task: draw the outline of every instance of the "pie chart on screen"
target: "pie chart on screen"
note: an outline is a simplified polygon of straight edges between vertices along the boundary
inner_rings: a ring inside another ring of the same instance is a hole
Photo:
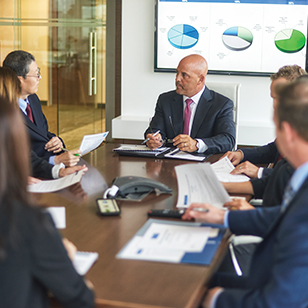
[[[199,37],[199,33],[193,26],[185,24],[180,24],[173,26],[168,32],[168,39],[171,45],[176,48],[181,49],[187,49],[191,48],[197,44]]]
[[[306,43],[306,39],[305,35],[301,32],[297,30],[293,29],[284,29],[276,34],[275,37],[275,44],[278,49],[282,52],[287,53],[294,53],[300,51],[304,47]]]
[[[253,41],[253,35],[249,29],[239,26],[234,26],[236,27],[231,27],[224,31],[222,38],[223,44],[229,49],[233,51],[242,51],[250,47]]]

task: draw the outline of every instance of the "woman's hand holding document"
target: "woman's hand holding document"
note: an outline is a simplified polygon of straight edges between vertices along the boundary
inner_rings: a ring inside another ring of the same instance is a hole
[[[235,168],[227,156],[224,157],[216,162],[211,164],[212,167],[219,181],[224,182],[245,182],[250,180],[251,179],[247,176],[242,174],[230,174]]]

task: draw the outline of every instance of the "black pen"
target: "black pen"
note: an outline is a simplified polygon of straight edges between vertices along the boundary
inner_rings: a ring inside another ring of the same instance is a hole
[[[176,136],[175,129],[173,125],[172,118],[173,117],[169,116],[169,121],[171,125],[174,135],[175,138]]]

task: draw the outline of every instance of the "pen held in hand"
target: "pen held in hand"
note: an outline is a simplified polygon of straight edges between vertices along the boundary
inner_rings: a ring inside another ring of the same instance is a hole
[[[68,152],[70,151],[62,147],[61,150],[66,151],[64,152]],[[76,153],[72,155],[76,156],[82,156],[80,154]]]
[[[192,211],[195,211],[205,213],[209,212],[209,209],[199,208],[192,208]]]
[[[153,134],[152,137],[153,137],[159,134],[160,132],[160,130],[159,130]],[[144,140],[141,144],[145,144],[146,142],[150,140],[150,138],[148,138]]]

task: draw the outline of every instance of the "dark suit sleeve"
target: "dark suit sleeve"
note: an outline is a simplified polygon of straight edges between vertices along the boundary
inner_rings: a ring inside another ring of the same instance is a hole
[[[32,257],[32,270],[34,277],[44,285],[46,289],[51,291],[53,295],[57,298],[64,307],[85,308],[94,307],[94,298],[93,293],[85,284],[83,279],[75,270],[62,243],[62,240],[58,232],[52,224],[45,218],[43,222],[43,227],[38,230],[33,230],[31,245]]]
[[[43,113],[40,101],[36,94],[33,94],[28,97],[30,103],[35,124],[34,124],[24,115],[25,122],[27,126],[30,138],[31,144],[31,148],[37,155],[37,156],[42,158],[48,161],[50,156],[61,154],[59,153],[55,154],[46,150],[45,149],[45,145],[51,138],[57,136],[49,131],[47,120]],[[64,146],[63,140],[60,138]]]
[[[276,218],[279,214],[282,207],[278,206],[268,208],[258,208],[254,210],[238,211],[229,211],[228,221],[231,232],[237,235],[253,235],[263,237],[265,233]]]
[[[247,160],[254,164],[263,164],[276,163],[278,159],[280,154],[278,150],[275,142],[272,142],[262,147],[250,148],[244,148],[240,150],[244,153],[244,157],[243,161]]]
[[[221,95],[217,99],[218,94],[214,92],[213,99],[213,104],[207,116],[207,119],[204,119],[204,123],[201,127],[198,133],[194,136],[191,136],[195,139],[202,139],[208,148],[205,154],[210,154],[223,153],[230,150],[234,147],[235,141],[235,124],[233,118],[233,102],[225,97]],[[212,120],[213,121],[211,125],[205,124]],[[210,136],[205,130],[211,131]]]
[[[50,164],[45,160],[37,156],[35,152],[32,150],[31,149],[30,156],[32,171],[32,176],[39,178],[53,179],[52,178],[52,171],[53,165]]]
[[[307,235],[308,231],[307,222],[307,210],[301,205],[307,201],[307,194],[304,194],[302,199],[298,201],[295,209],[290,213],[272,230],[271,234],[267,239],[267,243],[260,243],[252,261],[252,266],[251,271],[253,271],[248,284],[240,289],[228,288],[223,291],[219,296],[216,303],[215,308],[266,308],[277,307],[281,308],[298,307],[305,307],[308,301],[306,278],[308,274],[308,246]],[[246,225],[249,221],[241,221]],[[269,266],[263,264],[268,262]],[[261,269],[265,267],[265,270]]]
[[[273,171],[273,168],[264,168],[263,170],[262,177],[265,177],[271,175]]]
[[[169,123],[165,123],[168,118],[168,114],[172,116],[172,113],[168,105],[163,103],[165,94],[161,94],[158,98],[158,100],[155,109],[155,113],[151,121],[149,126],[145,132],[144,135],[145,139],[147,134],[152,134],[159,130],[161,135],[163,139],[168,138],[172,139],[176,136],[170,129],[172,129],[169,119]],[[177,135],[181,132],[177,131],[176,133]],[[171,116],[171,120],[172,122],[172,118]],[[167,128],[169,127],[169,131]]]

